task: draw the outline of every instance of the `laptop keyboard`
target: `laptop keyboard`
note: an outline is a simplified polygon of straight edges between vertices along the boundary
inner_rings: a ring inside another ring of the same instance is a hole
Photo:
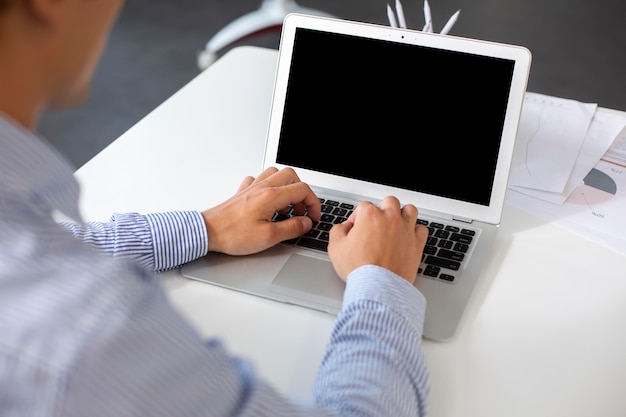
[[[470,252],[476,234],[476,230],[445,223],[440,220],[434,221],[418,218],[417,223],[424,225],[429,229],[429,235],[424,250],[418,274],[425,277],[453,283],[467,256]],[[354,204],[333,199],[320,198],[322,214],[319,222],[314,222],[313,228],[303,236],[286,242],[301,247],[327,252],[329,232],[333,225],[344,222],[348,218],[355,208]],[[278,222],[294,215],[291,206],[283,213],[276,213],[273,220]]]

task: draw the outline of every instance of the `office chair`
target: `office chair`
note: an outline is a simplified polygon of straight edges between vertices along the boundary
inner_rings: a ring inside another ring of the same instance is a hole
[[[244,15],[233,21],[223,28],[210,39],[203,50],[198,53],[197,58],[197,65],[202,71],[212,64],[218,58],[218,52],[229,45],[249,37],[268,31],[280,29],[285,16],[290,13],[297,13],[333,17],[330,15],[320,11],[300,6],[296,4],[295,0],[263,0],[261,7],[257,10]]]

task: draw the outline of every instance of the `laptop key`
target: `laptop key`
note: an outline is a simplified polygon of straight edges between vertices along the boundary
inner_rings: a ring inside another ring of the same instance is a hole
[[[332,228],[333,224],[331,223],[321,222],[316,225],[316,229],[322,231],[328,231]]]
[[[445,249],[451,249],[453,246],[454,242],[447,240],[442,239],[437,243],[437,247]]]
[[[432,245],[426,244],[423,250],[424,255],[425,254],[432,255],[436,254],[437,250],[437,247]]]
[[[318,250],[322,251],[327,252],[328,242],[303,236],[297,241],[296,245],[304,247]]]
[[[462,253],[440,248],[436,256],[440,257],[460,262],[464,259],[465,255]]]
[[[458,252],[466,253],[468,250],[470,245],[456,242],[453,248],[453,249]]]
[[[455,270],[459,270],[460,266],[460,262],[455,261],[430,255],[426,257],[424,263],[428,265],[433,265],[448,269]]]
[[[320,222],[332,222],[335,220],[335,216],[334,216],[331,214],[324,213],[321,215]]]
[[[345,217],[347,215],[348,211],[348,210],[343,208],[337,207],[332,212],[333,215]]]
[[[449,282],[453,282],[455,278],[455,276],[447,274],[442,273],[439,277],[441,279]]]
[[[423,272],[423,275],[434,278],[437,278],[439,274],[440,270],[440,268],[436,266],[431,265],[427,265]]]
[[[470,244],[472,242],[473,238],[471,235],[465,234],[453,233],[450,237],[449,239],[453,241],[462,243],[466,244]]]
[[[314,229],[312,229],[303,236],[305,236],[311,238],[317,238],[320,232],[321,231]]]

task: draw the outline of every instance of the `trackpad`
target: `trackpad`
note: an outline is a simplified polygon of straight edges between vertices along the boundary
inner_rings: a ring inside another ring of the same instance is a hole
[[[310,307],[315,307],[309,304],[317,304],[331,308],[335,312],[340,310],[346,283],[337,275],[330,261],[293,253],[271,284],[270,291],[287,296],[293,299],[296,304],[298,300]]]

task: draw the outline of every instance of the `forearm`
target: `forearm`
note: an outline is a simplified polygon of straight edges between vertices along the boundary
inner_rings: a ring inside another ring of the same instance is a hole
[[[206,230],[201,214],[193,211],[181,211],[143,215],[136,213],[114,214],[108,222],[90,222],[82,224],[70,223],[61,223],[61,225],[86,244],[111,256],[123,258],[142,265],[152,271],[160,271],[173,268],[205,255],[208,247],[207,242]]]
[[[423,296],[409,284],[381,268],[368,266],[358,270],[349,277],[344,308],[339,316],[317,379],[315,389],[315,399],[319,404],[334,410],[341,415],[349,414],[375,416],[387,415],[400,416],[421,416],[425,415],[429,386],[429,378],[421,343],[425,304]],[[379,290],[378,282],[396,278],[396,285]]]

